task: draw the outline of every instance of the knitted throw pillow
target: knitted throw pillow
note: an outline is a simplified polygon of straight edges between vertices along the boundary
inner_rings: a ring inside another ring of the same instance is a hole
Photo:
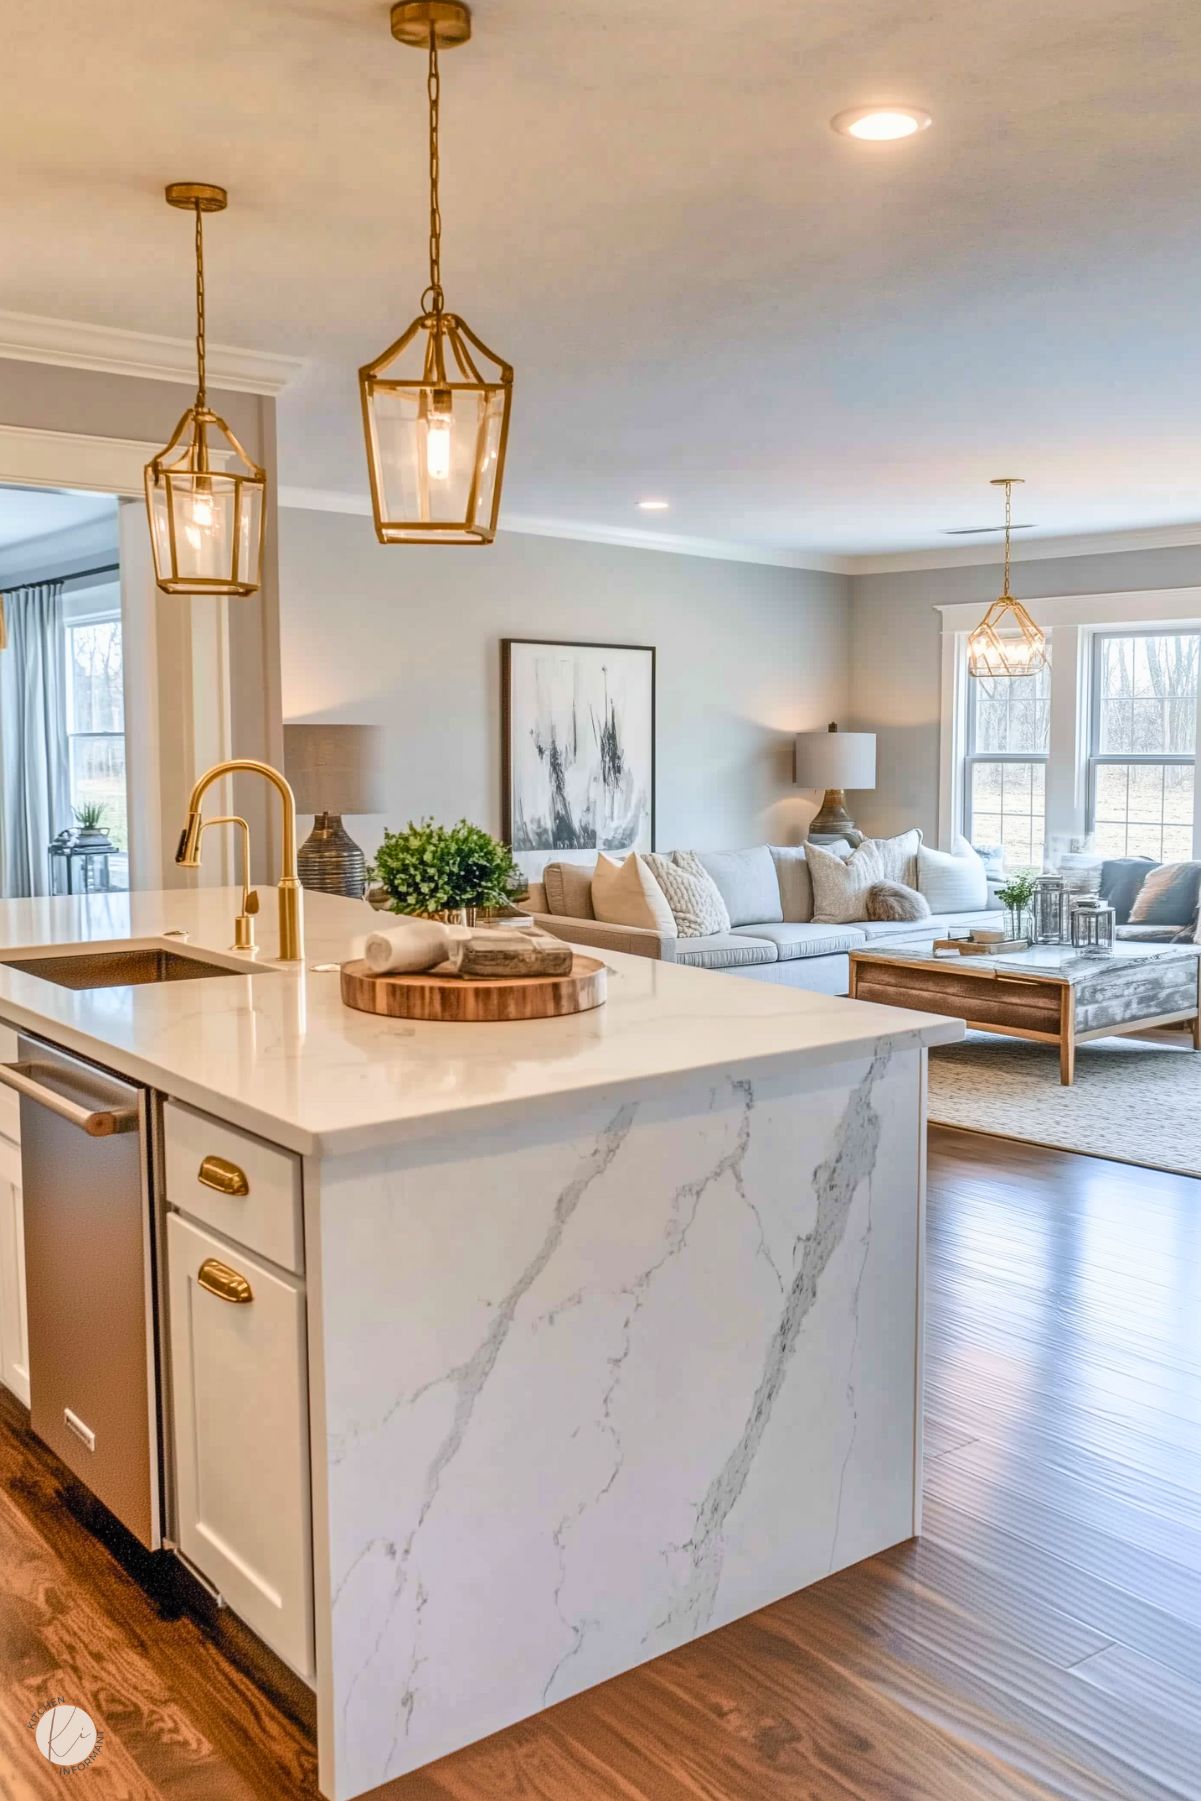
[[[727,908],[716,885],[692,852],[677,852],[671,857],[662,854],[646,853],[643,858],[662,890],[676,922],[679,937],[700,937],[730,931],[730,920]]]
[[[931,909],[927,900],[920,892],[901,883],[889,882],[877,882],[867,890],[865,916],[868,921],[919,921],[931,917]]]

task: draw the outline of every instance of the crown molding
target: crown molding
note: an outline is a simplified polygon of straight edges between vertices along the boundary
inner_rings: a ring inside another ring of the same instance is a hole
[[[820,556],[815,553],[779,550],[736,542],[555,520],[517,514],[507,514],[499,527],[501,534],[526,535],[652,551],[668,554],[836,574],[850,573],[854,559]],[[279,507],[370,516],[372,509],[368,495],[284,485],[279,494]]]
[[[42,316],[0,311],[0,358],[196,385],[195,341]],[[214,389],[275,396],[305,368],[302,359],[214,344],[206,347],[208,381]]]
[[[1039,539],[1023,538],[1017,548],[1017,559],[1022,564],[1042,560],[1093,555],[1104,555],[1201,545],[1201,522],[1187,522],[1175,525],[1130,529]],[[869,556],[857,556],[844,559],[852,575],[866,575],[954,567],[999,565],[1002,559],[1001,542],[987,549],[980,545]]]
[[[0,424],[0,482],[41,487],[93,490],[128,497],[143,495],[145,465],[162,446],[136,440],[98,437]]]

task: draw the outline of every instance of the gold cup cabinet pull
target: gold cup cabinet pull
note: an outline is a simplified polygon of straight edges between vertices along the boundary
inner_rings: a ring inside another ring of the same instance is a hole
[[[245,1173],[240,1167],[228,1160],[216,1155],[208,1155],[203,1158],[198,1171],[198,1181],[204,1186],[226,1196],[248,1196],[251,1190]]]
[[[221,1300],[236,1304],[247,1304],[253,1301],[253,1289],[246,1278],[216,1259],[209,1258],[202,1264],[197,1277],[198,1285]]]

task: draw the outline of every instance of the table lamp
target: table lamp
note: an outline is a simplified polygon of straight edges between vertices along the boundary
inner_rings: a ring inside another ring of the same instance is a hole
[[[315,814],[313,831],[298,853],[298,874],[304,888],[361,900],[366,886],[366,861],[364,853],[344,829],[342,815],[379,813],[383,810],[381,732],[374,726],[315,723],[284,724],[285,774],[295,793],[297,812]]]
[[[873,732],[840,732],[835,722],[825,732],[815,731],[799,733],[795,739],[795,783],[800,787],[825,790],[821,808],[810,824],[808,837],[817,842],[841,837],[856,846],[863,838],[845,808],[845,790],[873,790],[876,785],[876,738]]]

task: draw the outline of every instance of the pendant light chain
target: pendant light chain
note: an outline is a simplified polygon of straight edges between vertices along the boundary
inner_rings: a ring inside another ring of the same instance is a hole
[[[440,85],[436,30],[431,24],[427,88],[429,107],[429,166],[430,188],[429,253],[430,281],[426,293],[430,302],[429,310],[438,315],[442,314],[444,301],[440,272],[441,215],[439,201],[439,119]]]
[[[198,381],[197,406],[202,409],[206,408],[205,290],[204,282],[202,207],[197,203],[195,209],[196,218],[195,239],[196,273],[196,313],[197,317],[196,338]]]
[[[1012,482],[1005,481],[1005,517],[1003,597],[1010,598],[1011,538]]]

